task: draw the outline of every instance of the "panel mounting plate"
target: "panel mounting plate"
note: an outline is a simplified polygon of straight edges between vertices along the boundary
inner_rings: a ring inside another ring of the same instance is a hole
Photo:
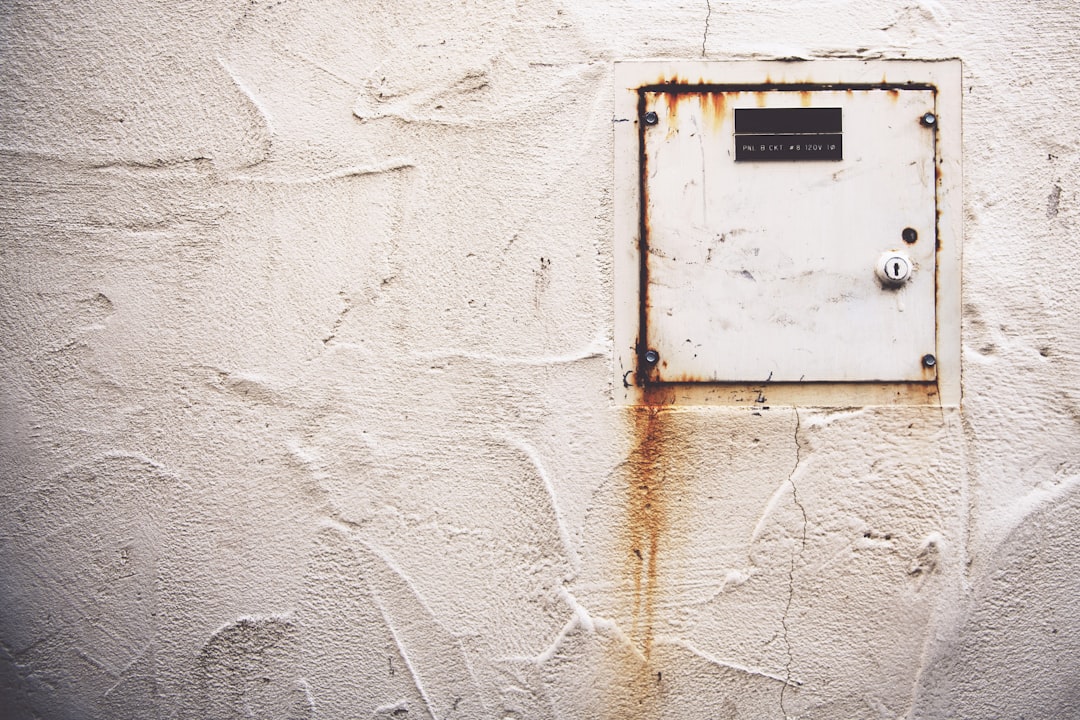
[[[616,300],[616,399],[627,404],[664,402],[763,405],[959,404],[960,394],[960,65],[958,61],[824,61],[816,62],[625,62],[616,64]]]

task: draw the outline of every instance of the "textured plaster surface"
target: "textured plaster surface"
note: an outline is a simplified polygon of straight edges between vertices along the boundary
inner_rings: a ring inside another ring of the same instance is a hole
[[[1080,10],[1072,0],[977,2],[719,2],[397,1],[8,2],[0,6],[0,710],[4,718],[1072,718],[1080,715],[1080,338],[1076,263],[1080,177]],[[964,60],[964,400],[962,409],[627,409],[612,403],[612,61],[637,58],[807,58],[849,56]]]

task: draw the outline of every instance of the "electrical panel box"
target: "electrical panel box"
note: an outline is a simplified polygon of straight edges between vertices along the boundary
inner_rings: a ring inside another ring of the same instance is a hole
[[[959,403],[960,119],[960,66],[958,61],[772,62],[768,63],[648,62],[616,64],[616,386],[623,403],[651,402],[844,405],[881,403],[951,405]]]

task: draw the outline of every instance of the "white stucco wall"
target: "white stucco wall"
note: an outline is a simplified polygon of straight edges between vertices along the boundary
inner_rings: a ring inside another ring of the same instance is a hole
[[[1080,462],[1080,274],[1076,269],[1080,146],[1080,9],[1073,0],[973,2],[738,2],[380,1],[9,2],[0,5],[0,364],[0,500],[0,706],[9,718],[1071,718],[1080,715]],[[653,417],[612,403],[612,72],[615,59],[844,57],[961,58],[964,63],[963,409],[670,408]],[[634,551],[646,543],[656,563],[645,568]]]

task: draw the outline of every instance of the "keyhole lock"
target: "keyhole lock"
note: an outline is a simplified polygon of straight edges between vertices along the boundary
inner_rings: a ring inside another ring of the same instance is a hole
[[[883,284],[890,287],[899,287],[910,279],[913,267],[910,259],[906,254],[896,251],[891,251],[883,254],[877,263],[876,272]]]

